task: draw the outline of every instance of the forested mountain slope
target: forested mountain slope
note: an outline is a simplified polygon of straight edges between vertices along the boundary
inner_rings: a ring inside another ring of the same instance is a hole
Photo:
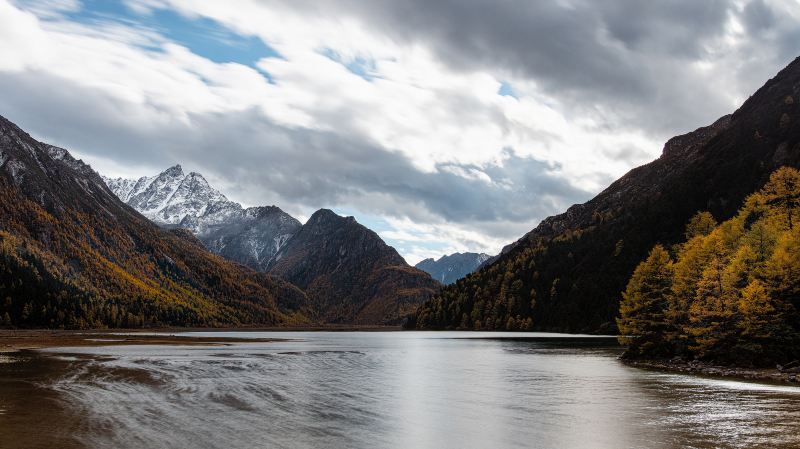
[[[719,119],[714,124],[668,140],[658,160],[632,170],[587,203],[573,206],[564,213],[547,219],[509,248],[492,263],[443,290],[423,306],[408,322],[408,326],[417,328],[528,329],[579,332],[615,332],[620,294],[634,269],[656,243],[670,245],[682,240],[685,223],[699,210],[709,210],[719,221],[732,217],[745,197],[763,186],[770,173],[781,165],[800,166],[800,60],[795,60],[755,93],[733,114]]]
[[[147,325],[185,325],[202,326],[248,324],[279,324],[307,321],[298,311],[306,302],[305,295],[292,285],[227,261],[208,252],[190,236],[162,229],[120,201],[89,166],[71,156],[66,150],[38,142],[5,118],[0,117],[0,302],[0,318],[5,324],[23,326],[86,328],[91,327],[131,327]]]

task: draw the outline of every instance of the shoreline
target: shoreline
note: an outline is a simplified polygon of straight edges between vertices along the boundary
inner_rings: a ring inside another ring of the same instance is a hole
[[[776,368],[746,368],[717,365],[696,361],[652,360],[619,359],[625,365],[646,370],[702,376],[731,380],[741,380],[763,382],[795,386],[800,386],[800,373],[790,372],[783,372]]]
[[[118,332],[225,332],[373,332],[404,331],[400,325],[362,325],[340,324],[327,324],[325,325],[276,326],[219,327],[210,328],[204,327],[170,327],[146,329],[140,328],[129,330],[115,330]],[[111,329],[100,331],[116,331]]]
[[[193,332],[221,333],[226,332],[345,332],[375,332],[402,331],[401,326],[351,325],[327,325],[323,326],[258,327],[207,328],[199,327],[167,327],[120,329],[59,330],[55,329],[0,329],[0,354],[28,350],[42,349],[52,347],[93,346],[142,345],[175,344],[193,345],[267,342],[287,340],[283,338],[259,338],[221,337],[178,335]]]
[[[263,343],[287,340],[282,338],[251,338],[194,336],[178,335],[170,332],[177,332],[172,329],[132,330],[117,329],[113,330],[0,330],[0,356],[28,350],[36,350],[59,347],[125,346],[136,345],[223,345],[237,343]]]

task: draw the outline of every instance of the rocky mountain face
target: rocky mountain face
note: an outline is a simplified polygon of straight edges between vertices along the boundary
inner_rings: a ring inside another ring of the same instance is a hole
[[[313,214],[308,221],[278,252],[267,267],[269,273],[286,280],[304,290],[309,298],[314,317],[320,321],[328,323],[380,324],[397,324],[436,291],[439,284],[424,272],[408,265],[395,249],[385,244],[377,234],[356,222],[353,217],[342,217],[327,209],[321,209]]]
[[[300,222],[278,208],[274,206],[244,208],[241,215],[223,225],[203,234],[199,234],[199,238],[208,249],[228,259],[242,263],[259,271],[265,271],[270,261],[301,226]]]
[[[307,302],[304,293],[288,283],[224,260],[205,250],[193,237],[182,232],[162,229],[120,201],[89,166],[71,156],[66,150],[38,142],[5,118],[0,117],[0,298],[0,321],[16,326],[63,327],[73,328],[166,325],[214,326],[218,325],[304,323],[308,321],[299,311]],[[150,181],[117,182],[115,188],[146,210],[161,217],[173,217],[170,200],[193,189],[204,189],[204,181],[196,176],[179,177],[180,166]],[[162,191],[168,184],[174,195],[142,195],[148,191]],[[209,202],[224,202],[224,197],[207,191]],[[193,210],[204,210],[202,206],[192,203]]]
[[[166,227],[180,227],[190,229],[208,249],[228,259],[241,263],[259,271],[264,271],[269,261],[301,226],[298,221],[275,206],[243,208],[240,204],[229,200],[221,193],[210,186],[201,174],[193,172],[186,175],[180,165],[176,165],[155,176],[141,178],[137,180],[120,178],[115,179],[103,178],[108,187],[123,201],[156,223]]]
[[[484,263],[492,257],[482,253],[468,253],[457,253],[443,256],[437,260],[430,258],[423,260],[414,266],[428,273],[436,280],[445,285],[449,285],[473,272],[477,269]]]
[[[759,190],[773,170],[782,165],[800,167],[800,62],[799,58],[765,84],[734,113],[707,126],[669,140],[658,160],[632,170],[587,203],[572,206],[564,213],[544,220],[533,230],[505,249],[499,257],[468,278],[446,288],[420,309],[408,325],[424,328],[530,329],[578,332],[614,332],[620,294],[636,265],[656,243],[670,245],[680,242],[685,224],[697,211],[708,210],[719,220],[731,218],[748,193]]]
[[[242,207],[229,201],[226,197],[211,187],[201,174],[193,172],[186,175],[180,165],[175,165],[154,177],[143,177],[137,180],[119,178],[115,179],[103,178],[110,189],[123,201],[156,223],[164,225],[178,224],[187,217],[205,218],[194,223],[197,227],[191,230],[196,232],[206,230],[199,225],[207,222],[223,213],[231,213]]]

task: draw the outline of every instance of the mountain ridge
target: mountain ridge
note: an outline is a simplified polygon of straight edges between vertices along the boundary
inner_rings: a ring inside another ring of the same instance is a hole
[[[433,293],[438,285],[428,274],[408,266],[403,258],[374,232],[361,225],[352,217],[341,217],[328,209],[317,210],[304,225],[275,206],[242,207],[212,188],[199,173],[184,174],[181,165],[176,165],[155,176],[133,180],[104,178],[105,183],[130,205],[164,227],[188,230],[201,245],[218,255],[289,282],[305,292],[308,302],[303,310],[321,322],[368,324],[397,324]],[[329,244],[335,244],[338,249],[332,252]],[[188,184],[198,189],[182,188]]]

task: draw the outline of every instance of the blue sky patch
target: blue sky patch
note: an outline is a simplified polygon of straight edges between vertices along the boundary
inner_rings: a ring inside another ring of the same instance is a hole
[[[502,96],[509,96],[519,100],[518,96],[511,84],[505,81],[501,81],[501,85],[497,93]]]
[[[325,48],[319,53],[342,65],[350,72],[368,81],[375,79],[376,68],[375,61],[372,59],[357,57],[351,61],[345,61],[338,52],[329,48]]]
[[[115,23],[126,26],[154,31],[170,41],[186,47],[194,53],[217,63],[239,63],[256,69],[268,76],[264,71],[256,67],[256,63],[263,58],[282,56],[256,36],[242,35],[215,21],[204,17],[188,17],[169,9],[155,9],[147,14],[140,14],[132,10],[119,1],[99,0],[82,0],[80,10],[63,13],[63,17],[75,22],[90,25],[109,23]],[[27,4],[34,5],[33,1],[22,0],[20,3],[23,7]]]
[[[152,14],[146,17],[149,25],[154,27],[161,34],[167,38],[188,48],[196,54],[218,63],[234,62],[253,67],[261,59],[269,57],[281,57],[279,53],[267,45],[259,37],[238,34],[216,22],[206,18],[188,18],[170,10],[155,10]]]

